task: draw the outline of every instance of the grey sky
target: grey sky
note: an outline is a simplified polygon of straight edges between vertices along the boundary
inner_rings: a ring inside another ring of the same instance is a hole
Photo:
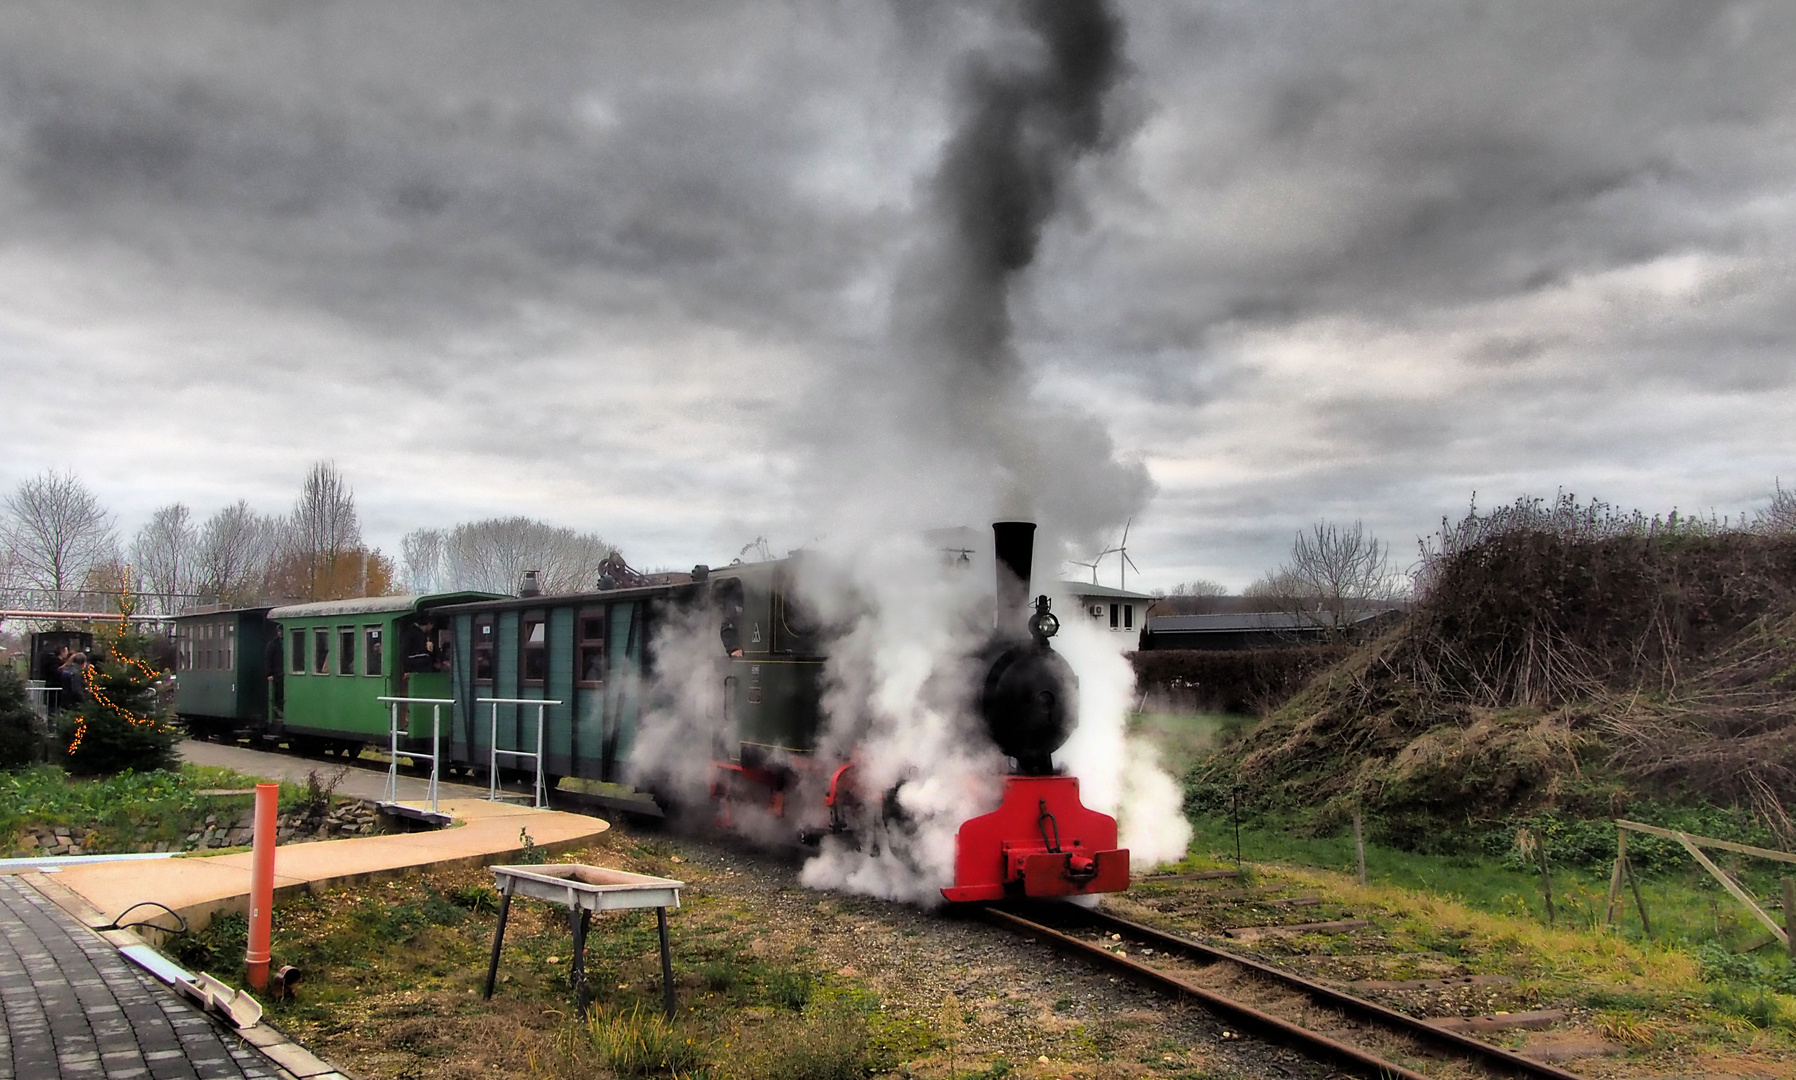
[[[0,4],[0,362],[10,390],[0,441],[0,485],[51,467],[76,469],[133,530],[155,505],[182,499],[202,516],[241,495],[266,511],[286,508],[311,460],[333,457],[355,486],[370,538],[392,552],[406,529],[510,512],[604,533],[642,565],[721,561],[760,533],[780,547],[806,542],[816,494],[799,479],[831,450],[817,441],[880,401],[851,401],[854,372],[890,353],[891,299],[929,221],[928,183],[954,123],[954,82],[968,50],[1012,48],[987,11],[955,5],[416,4]],[[1792,474],[1796,215],[1796,9],[1771,3],[1135,3],[1124,12],[1129,75],[1112,100],[1115,146],[1078,163],[1070,192],[1012,298],[1016,346],[1042,399],[1090,414],[1071,443],[1101,456],[1100,428],[1158,484],[1130,539],[1150,585],[1208,575],[1239,586],[1282,557],[1294,530],[1319,517],[1362,518],[1402,554],[1445,513],[1562,487],[1634,506],[1740,513]]]

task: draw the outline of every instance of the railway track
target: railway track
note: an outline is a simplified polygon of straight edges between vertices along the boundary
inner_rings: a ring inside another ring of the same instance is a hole
[[[1171,995],[1192,1000],[1245,1029],[1361,1077],[1431,1080],[1424,1074],[1379,1056],[1367,1043],[1396,1041],[1413,1058],[1439,1062],[1460,1076],[1469,1065],[1477,1074],[1550,1080],[1582,1080],[1578,1075],[1546,1063],[1536,1061],[1259,962],[1097,910],[1059,904],[1016,908],[984,907],[981,913],[988,921],[1039,940],[1064,953],[1079,956]],[[1247,979],[1271,986],[1275,1000],[1261,1008],[1207,986],[1219,974],[1228,980]],[[1108,944],[1091,941],[1078,933],[1096,931]],[[1136,958],[1148,956],[1173,962],[1163,967]]]

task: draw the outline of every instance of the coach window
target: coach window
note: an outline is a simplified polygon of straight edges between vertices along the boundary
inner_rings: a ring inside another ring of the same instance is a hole
[[[323,627],[316,627],[313,632],[313,673],[321,675],[329,675],[329,639],[330,631]]]
[[[581,611],[579,618],[580,637],[577,656],[580,687],[595,688],[602,686],[604,679],[605,663],[604,642],[606,622],[603,609]]]
[[[521,633],[522,675],[523,683],[528,686],[540,686],[544,684],[546,667],[546,626],[542,612],[525,613],[522,619]]]
[[[290,649],[290,673],[296,675],[304,675],[307,670],[305,659],[307,636],[303,629],[294,629],[289,633]]]
[[[479,615],[473,619],[473,643],[472,650],[473,676],[476,683],[491,684],[494,678],[495,662],[495,636],[494,615]]]
[[[362,628],[365,645],[365,674],[372,676],[383,675],[382,627],[375,625]]]
[[[337,674],[342,675],[355,675],[356,637],[356,629],[352,626],[338,628],[338,665]]]
[[[230,669],[234,667],[235,625],[227,623],[224,627],[225,635],[225,645],[223,653],[223,668]]]
[[[191,644],[190,635],[177,629],[177,671],[191,670]]]

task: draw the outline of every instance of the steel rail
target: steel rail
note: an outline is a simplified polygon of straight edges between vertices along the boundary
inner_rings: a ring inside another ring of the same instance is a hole
[[[1111,914],[1069,906],[1064,913],[1085,922],[1140,941],[1162,952],[1182,953],[1187,957],[1213,963],[1229,963],[1308,996],[1315,1003],[1410,1036],[1445,1053],[1473,1059],[1506,1075],[1545,1080],[1584,1080],[1576,1074],[1546,1063],[1530,1059],[1454,1031],[1440,1028],[1403,1013],[1253,959]],[[1156,970],[1045,926],[1040,929],[1079,946],[1082,953],[1105,956],[1112,965],[1126,965],[1151,971]],[[1331,1043],[1335,1041],[1297,1027],[1305,1041]],[[998,912],[1017,924],[1040,925],[1013,915]],[[1235,1010],[1255,1012],[1252,1008],[1222,997]],[[1186,983],[1156,971],[1153,979]]]
[[[1007,911],[986,906],[981,912],[987,919],[1127,975],[1136,982],[1149,984],[1178,996],[1189,997],[1242,1026],[1270,1036],[1279,1044],[1306,1051],[1310,1056],[1325,1058],[1356,1074],[1374,1079],[1425,1080],[1429,1078],[1358,1048],[1345,1044],[1154,968],[1117,955],[1108,950]]]

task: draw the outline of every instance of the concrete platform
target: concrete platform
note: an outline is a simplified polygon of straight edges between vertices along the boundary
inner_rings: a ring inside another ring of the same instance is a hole
[[[387,769],[374,763],[304,757],[228,744],[188,739],[179,748],[183,761],[197,765],[224,767],[272,781],[284,781],[304,785],[310,772],[317,772],[322,779],[344,769],[344,777],[335,789],[336,795],[373,801],[384,798]],[[403,769],[399,776],[399,799],[405,802],[417,802],[425,798],[427,780]],[[439,783],[439,799],[485,799],[487,787],[454,783],[444,780]]]
[[[321,891],[346,882],[395,876],[409,870],[438,865],[485,865],[515,861],[524,849],[519,833],[527,833],[537,850],[553,853],[580,847],[609,828],[609,823],[595,817],[464,798],[442,800],[439,807],[452,815],[457,824],[443,830],[284,845],[276,848],[276,899]],[[106,863],[66,867],[54,878],[105,916],[96,926],[112,921],[133,904],[152,899],[179,912],[197,929],[222,912],[247,911],[253,855],[243,852],[227,855]]]

